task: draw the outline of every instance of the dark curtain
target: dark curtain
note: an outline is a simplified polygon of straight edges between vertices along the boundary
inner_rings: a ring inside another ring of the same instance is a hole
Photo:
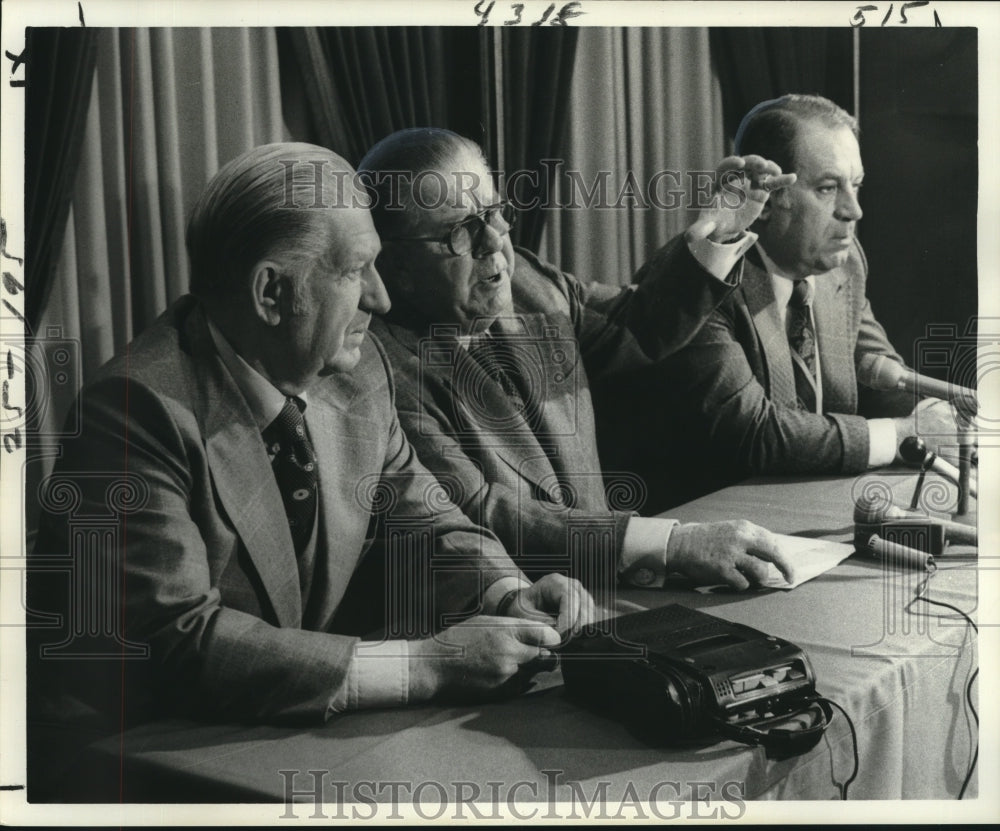
[[[89,105],[96,58],[96,31],[85,28],[43,28],[28,27],[26,31],[25,98],[25,216],[26,238],[25,271],[25,317],[32,330],[36,328],[51,288],[56,261],[65,229],[83,138],[85,120]]]
[[[444,126],[480,142],[484,140],[482,92],[480,82],[480,30],[476,28],[394,27],[340,27],[336,28],[278,28],[283,107],[294,138],[328,146],[355,166],[373,144],[395,130],[417,126]]]
[[[502,131],[503,153],[499,161],[501,169],[542,171],[541,160],[562,155],[568,98],[577,33],[573,29],[497,30],[475,27],[336,27],[278,29],[283,111],[292,137],[330,147],[355,166],[374,143],[397,129],[416,126],[445,127],[479,142],[491,160],[497,157],[496,132]],[[514,242],[538,250],[542,228],[542,210],[522,211],[514,230]],[[496,122],[494,63],[494,37],[501,37],[503,107],[499,129]],[[548,186],[540,174],[537,187],[518,192],[527,200],[537,195],[542,203]]]
[[[537,177],[539,203],[543,203],[549,190],[541,160],[562,157],[565,153],[569,93],[579,32],[573,27],[546,29],[534,27],[526,29],[514,28],[500,30],[503,60],[503,90],[504,138],[502,167],[508,175],[520,170],[531,170]],[[545,212],[538,208],[522,210],[512,233],[513,242],[537,252],[541,241]],[[530,198],[529,189],[519,189],[519,198]]]
[[[732,141],[741,119],[757,103],[788,93],[821,94],[849,111],[854,112],[853,89],[853,30],[849,28],[835,29],[813,28],[750,28],[714,28],[710,30],[711,49],[722,89],[724,123],[728,140]]]

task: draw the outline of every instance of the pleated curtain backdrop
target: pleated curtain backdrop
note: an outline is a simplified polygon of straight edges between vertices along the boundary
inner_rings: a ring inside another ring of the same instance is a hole
[[[710,36],[714,61],[724,89],[723,104],[727,139],[733,139],[742,118],[755,104],[789,93],[822,94],[850,112],[854,112],[852,65],[854,29],[845,28],[719,27],[711,30]]]
[[[502,53],[502,114],[500,128],[503,133],[501,168],[509,177],[522,170],[534,172],[539,180],[538,195],[544,200],[546,189],[541,160],[565,155],[569,116],[566,98],[574,74],[576,46],[580,30],[572,27],[540,28],[514,28],[497,29]],[[527,209],[522,211],[512,232],[513,243],[538,252],[546,217],[543,210]]]
[[[707,28],[634,28],[620,29],[580,27],[573,76],[569,89],[568,133],[566,137],[565,169],[577,171],[589,190],[602,172],[607,172],[607,204],[614,205],[631,171],[643,199],[623,199],[623,207],[567,207],[546,211],[540,254],[581,278],[628,285],[634,273],[656,249],[692,222],[696,211],[683,207],[696,182],[697,171],[712,171],[724,154],[721,95],[711,60]],[[660,170],[677,174],[659,178],[658,198],[663,202],[678,201],[676,209],[654,207],[646,197],[647,185]],[[560,206],[571,201],[563,174],[553,203]],[[684,190],[685,198],[669,196],[669,190]]]
[[[420,126],[447,127],[482,142],[482,104],[481,53],[484,31],[473,27],[308,27],[278,29],[278,41],[282,64],[281,86],[287,122],[295,138],[327,146],[355,166],[376,142],[398,129]]]
[[[45,416],[48,426],[59,424],[79,384],[151,322],[172,301],[187,291],[189,273],[184,243],[185,218],[209,177],[224,163],[254,145],[285,138],[280,102],[276,39],[273,29],[173,29],[102,29],[98,34],[97,63],[72,203],[51,292],[38,326],[41,334],[56,326],[64,337],[78,339],[83,377],[55,386]]]
[[[36,330],[48,342],[36,347],[35,366],[47,366],[53,337],[69,338],[80,357],[80,370],[53,365],[35,393],[31,430],[37,437],[58,436],[80,385],[188,289],[189,272],[184,243],[186,216],[209,178],[226,162],[254,145],[287,139],[281,113],[276,39],[273,29],[173,29],[103,29],[98,32],[97,61],[71,206],[49,293]],[[33,451],[26,469],[25,513],[27,545],[32,548],[38,507],[37,488],[54,464],[54,446]]]

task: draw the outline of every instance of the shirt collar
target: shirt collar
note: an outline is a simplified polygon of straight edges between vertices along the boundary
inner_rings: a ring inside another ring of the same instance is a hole
[[[782,271],[768,256],[762,247],[758,243],[757,250],[761,257],[762,263],[770,278],[776,302],[779,308],[783,309],[789,304],[794,287],[795,280],[784,276]],[[808,275],[805,279],[815,293],[815,275]]]
[[[257,426],[262,432],[279,415],[288,397],[237,354],[229,342],[208,317],[208,326],[210,334],[223,362],[246,401]],[[297,398],[306,401],[305,393],[300,393]]]

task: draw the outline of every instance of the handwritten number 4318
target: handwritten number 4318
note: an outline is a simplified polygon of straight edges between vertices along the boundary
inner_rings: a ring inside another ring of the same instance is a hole
[[[879,12],[879,5],[861,5],[856,7],[856,11],[851,21],[853,28],[866,25],[865,12]],[[907,10],[929,5],[929,0],[913,0],[909,2],[905,2],[900,5],[898,23],[904,25],[908,23]],[[891,4],[881,21],[880,25],[885,26],[889,23],[893,12],[894,4]],[[935,27],[941,27],[942,23],[935,9],[933,13]]]
[[[556,3],[549,4],[540,18],[536,21],[531,22],[531,26],[552,25],[567,25],[566,21],[584,14],[580,7],[580,2],[567,2],[556,12]],[[495,5],[495,1],[478,0],[473,10],[481,19],[478,26],[485,26]],[[512,26],[524,24],[523,15],[525,4],[521,3],[513,3],[509,5],[513,18],[503,21],[503,26]]]

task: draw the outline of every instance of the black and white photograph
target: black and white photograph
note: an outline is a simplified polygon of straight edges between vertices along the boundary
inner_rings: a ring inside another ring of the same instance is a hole
[[[982,823],[999,821],[1000,726],[996,709],[1000,579],[998,496],[1000,396],[999,2],[793,3],[451,0],[426,3],[4,1],[0,229],[3,406],[0,425],[0,823],[15,825],[477,824]]]

